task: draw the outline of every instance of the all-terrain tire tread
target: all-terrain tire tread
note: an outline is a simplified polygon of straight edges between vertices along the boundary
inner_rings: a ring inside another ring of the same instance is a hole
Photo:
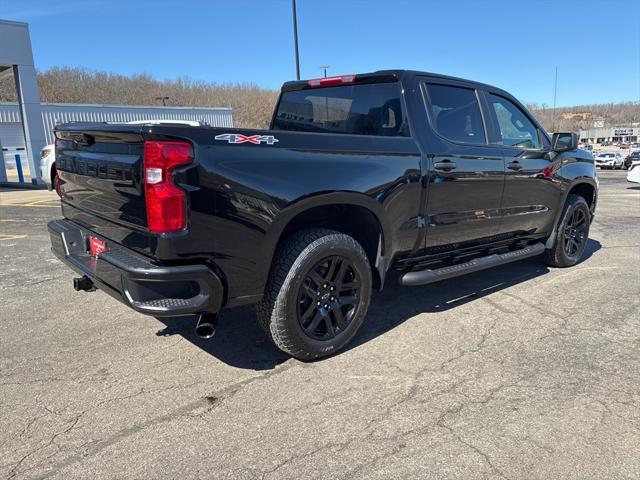
[[[560,229],[562,228],[566,216],[570,207],[574,208],[578,203],[584,203],[588,207],[585,199],[581,195],[570,194],[567,198],[558,226],[558,229],[553,247],[544,251],[544,261],[550,266],[560,268],[566,268],[574,265],[576,263],[568,263],[564,256],[564,246],[561,240]]]
[[[314,248],[321,248],[322,245],[338,238],[362,257],[369,267],[367,256],[360,244],[350,236],[333,230],[322,228],[314,228],[297,232],[286,238],[276,251],[263,298],[256,306],[256,315],[259,323],[269,338],[277,347],[296,358],[303,359],[311,359],[319,356],[309,354],[304,347],[285,326],[284,318],[287,287],[302,261],[301,254],[314,243]],[[365,312],[369,299],[366,299]]]

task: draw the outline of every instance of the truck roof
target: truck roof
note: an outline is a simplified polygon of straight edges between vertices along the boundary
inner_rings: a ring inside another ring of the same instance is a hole
[[[372,72],[358,73],[354,74],[361,80],[364,76],[370,83],[397,81],[405,77],[424,76],[446,80],[453,80],[473,84],[480,87],[493,89],[507,94],[509,93],[495,86],[472,80],[430,72],[404,69],[390,69],[386,70],[380,70]],[[282,91],[297,90],[307,87],[309,79],[293,81],[285,82],[282,87]]]

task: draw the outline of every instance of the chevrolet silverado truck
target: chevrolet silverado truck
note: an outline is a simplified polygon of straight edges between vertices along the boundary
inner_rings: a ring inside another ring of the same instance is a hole
[[[354,337],[364,321],[373,291],[382,289],[390,270],[403,286],[423,285],[538,255],[554,268],[574,266],[584,253],[597,201],[598,183],[592,154],[577,149],[578,139],[574,133],[555,133],[551,138],[520,102],[501,89],[467,80],[417,71],[392,70],[289,82],[283,86],[268,130],[161,124],[67,124],[56,127],[57,188],[64,218],[48,223],[53,253],[81,276],[74,279],[75,290],[102,290],[138,312],[155,316],[198,316],[196,334],[206,337],[214,335],[216,315],[224,309],[255,303],[257,319],[277,348],[299,359],[312,360],[339,351]]]

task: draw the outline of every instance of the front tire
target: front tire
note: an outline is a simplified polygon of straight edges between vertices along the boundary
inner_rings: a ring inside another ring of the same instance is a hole
[[[295,233],[285,240],[276,252],[263,299],[256,307],[257,318],[268,336],[279,349],[301,360],[311,360],[332,354],[345,346],[355,335],[361,326],[368,309],[372,290],[372,279],[371,268],[366,254],[360,244],[350,236],[329,229],[311,229]]]
[[[579,261],[583,254],[587,244],[589,231],[591,220],[591,213],[588,205],[585,199],[578,195],[572,194],[568,196],[560,222],[557,231],[556,238],[553,247],[545,251],[545,259],[548,265],[561,268],[573,266]]]

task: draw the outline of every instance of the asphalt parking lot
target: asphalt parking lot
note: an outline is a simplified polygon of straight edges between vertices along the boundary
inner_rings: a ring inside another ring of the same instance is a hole
[[[248,307],[223,313],[215,339],[199,341],[193,333],[194,320],[160,320],[136,314],[102,293],[76,293],[71,286],[73,274],[50,254],[45,222],[60,215],[55,194],[41,191],[0,192],[0,341],[0,478],[189,478],[290,479],[381,478],[640,479],[640,186],[625,182],[626,172],[600,172],[600,201],[584,261],[572,269],[548,269],[536,258],[424,287],[400,288],[392,280],[373,303],[364,328],[348,350],[322,361],[306,364],[286,357],[267,342]]]

